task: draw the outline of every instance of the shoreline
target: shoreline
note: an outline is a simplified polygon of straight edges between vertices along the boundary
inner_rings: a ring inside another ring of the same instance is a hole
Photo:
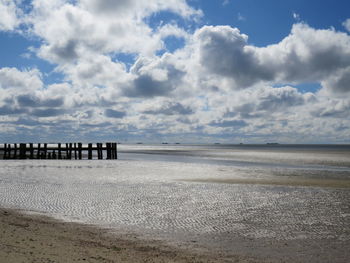
[[[168,245],[163,242],[155,240],[143,240],[133,234],[118,234],[107,229],[98,228],[97,226],[87,225],[74,222],[63,222],[44,215],[36,214],[29,214],[14,209],[0,208],[0,261],[9,263],[26,262],[182,262],[200,262],[204,263],[215,262],[239,262],[243,263],[264,262],[269,262],[241,256],[228,256],[215,254],[211,251],[187,248],[188,249]]]

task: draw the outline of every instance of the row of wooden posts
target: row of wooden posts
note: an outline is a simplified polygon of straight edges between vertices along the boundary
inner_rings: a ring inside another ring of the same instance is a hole
[[[106,151],[105,159],[117,159],[117,143],[108,142],[104,144],[102,143],[95,143],[97,144],[90,143],[85,146],[81,143],[67,143],[63,144],[59,143],[54,145],[50,145],[46,143],[41,144],[25,143],[4,144],[2,148],[0,146],[0,154],[2,151],[3,159],[70,159],[93,159],[95,158],[100,159],[104,159],[104,151]],[[95,150],[96,154],[92,155]]]

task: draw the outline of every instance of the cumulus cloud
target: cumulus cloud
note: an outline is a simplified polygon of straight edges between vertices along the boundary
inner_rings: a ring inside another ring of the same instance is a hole
[[[40,89],[44,86],[43,85],[41,78],[41,74],[38,70],[34,69],[26,71],[19,71],[18,69],[5,67],[6,68],[0,68],[0,88],[5,90],[6,89],[27,90],[27,89],[34,90]]]
[[[346,134],[344,127],[349,127],[350,100],[347,96],[350,90],[350,34],[329,29],[315,29],[303,23],[296,23],[287,36],[279,42],[263,47],[258,47],[250,43],[248,37],[237,28],[229,26],[200,26],[192,32],[173,21],[150,26],[150,18],[162,11],[172,12],[178,18],[195,23],[202,13],[184,0],[119,1],[77,0],[32,0],[32,10],[19,20],[20,9],[15,5],[21,1],[0,0],[0,30],[15,30],[21,22],[26,24],[26,35],[36,39],[38,47],[32,50],[40,58],[53,63],[55,72],[61,72],[64,77],[61,82],[45,85],[45,73],[35,69],[0,68],[0,132],[18,126],[29,129],[42,125],[50,133],[50,126],[68,125],[74,131],[82,127],[87,136],[99,131],[98,135],[108,135],[108,130],[101,132],[101,127],[112,127],[127,134],[144,137],[144,132],[154,136],[162,134],[197,134],[212,136],[235,133],[246,134],[257,134],[263,137],[276,133],[283,134],[335,134]],[[319,91],[304,93],[299,87],[304,83],[318,83],[322,86]],[[169,38],[181,39],[184,43],[172,51],[166,45]],[[119,56],[130,56],[131,60],[126,63]],[[295,19],[299,19],[298,14],[293,14]],[[348,28],[348,19],[343,25]]]
[[[146,55],[151,55],[162,47],[161,37],[164,37],[164,32],[176,35],[182,34],[179,29],[175,30],[169,26],[161,27],[161,35],[156,32],[145,23],[144,19],[153,13],[164,11],[170,11],[175,13],[182,17],[187,18],[194,16],[200,16],[201,12],[190,7],[184,0],[178,1],[153,0],[151,1],[99,1],[91,0],[87,1],[83,0],[79,1],[77,5],[70,4],[69,1],[50,1],[36,0],[33,2],[34,8],[30,21],[33,26],[33,33],[41,37],[45,40],[45,44],[40,48],[39,54],[44,58],[56,63],[69,62],[75,61],[79,57],[85,57],[90,53],[96,53],[103,54],[113,52],[117,52],[134,53]]]
[[[188,115],[194,113],[194,112],[190,107],[182,105],[181,103],[177,102],[168,102],[166,103],[160,107],[153,109],[144,110],[143,113],[148,114],[152,114],[158,115],[156,114],[171,115]]]
[[[8,31],[13,30],[19,25],[21,21],[20,20],[21,11],[16,4],[20,1],[16,0],[17,1],[9,0],[0,0],[0,31]]]
[[[53,98],[41,99],[32,95],[28,94],[24,95],[21,95],[17,96],[16,100],[21,107],[59,107],[63,105],[64,101],[64,100],[62,97],[58,98]]]
[[[280,43],[260,48],[248,44],[248,37],[240,32],[237,28],[233,28],[228,26],[206,26],[198,30],[194,36],[195,42],[194,52],[197,52],[198,61],[207,74],[212,74],[226,77],[232,79],[233,83],[232,88],[246,88],[260,82],[276,83],[288,83],[319,82],[328,78],[334,74],[350,65],[350,36],[344,33],[337,32],[331,29],[327,30],[316,30],[303,23],[292,26],[291,34],[281,41]]]
[[[335,92],[339,94],[345,93],[349,93],[350,91],[350,67],[347,67],[336,72],[324,81],[323,80],[322,85],[326,88]]]

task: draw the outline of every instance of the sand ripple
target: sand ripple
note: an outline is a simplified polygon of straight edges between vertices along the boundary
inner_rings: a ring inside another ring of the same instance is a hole
[[[238,236],[246,238],[271,238],[279,240],[317,239],[329,239],[350,240],[350,191],[344,189],[309,187],[226,184],[216,184],[209,182],[183,182],[180,178],[207,177],[220,171],[220,176],[240,176],[239,171],[232,168],[194,164],[185,164],[157,162],[107,161],[13,161],[0,163],[0,205],[42,212],[61,218],[106,226],[133,230],[137,229],[146,232],[169,236],[181,235],[193,239],[206,235],[219,239],[221,235]]]

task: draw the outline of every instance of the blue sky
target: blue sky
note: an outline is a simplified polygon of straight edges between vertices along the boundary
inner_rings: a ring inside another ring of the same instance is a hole
[[[148,142],[172,141],[191,142],[264,143],[271,140],[283,143],[349,143],[350,111],[349,85],[350,75],[350,1],[256,0],[205,1],[201,0],[155,0],[144,2],[137,1],[105,0],[52,1],[36,0],[16,1],[0,0],[0,141],[57,140],[75,140],[92,141],[112,139],[127,142],[143,141]]]

